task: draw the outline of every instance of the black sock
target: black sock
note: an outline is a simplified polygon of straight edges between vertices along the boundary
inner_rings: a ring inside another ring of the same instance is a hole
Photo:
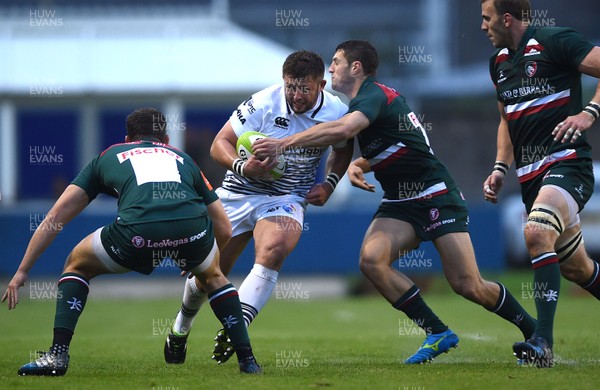
[[[63,328],[54,328],[54,334],[53,338],[52,345],[49,352],[55,354],[59,354],[64,352],[68,352],[73,333],[71,330]]]
[[[448,328],[433,312],[427,305],[422,298],[420,294],[420,290],[414,284],[410,289],[397,300],[392,306],[397,309],[405,313],[413,322],[424,330],[427,335],[441,333],[447,330]]]
[[[253,356],[252,347],[251,349],[250,343],[242,343],[242,344],[235,347],[235,351],[238,359],[238,361],[240,361],[248,357]]]

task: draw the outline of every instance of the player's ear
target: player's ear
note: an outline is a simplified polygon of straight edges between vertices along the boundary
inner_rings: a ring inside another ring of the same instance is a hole
[[[170,139],[168,135],[169,134],[165,134],[163,138],[163,143],[165,144],[169,144]]]
[[[503,16],[503,18],[504,24],[506,28],[509,28],[512,23],[512,15],[508,13],[505,13]]]
[[[325,87],[327,82],[324,78],[323,80],[321,80],[319,84],[320,84],[320,88],[322,91]]]
[[[131,142],[131,138],[127,135],[126,134],[124,142],[127,143]]]

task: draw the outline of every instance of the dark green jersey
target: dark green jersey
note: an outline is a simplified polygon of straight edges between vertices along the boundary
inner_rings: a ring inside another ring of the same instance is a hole
[[[517,174],[521,183],[531,180],[545,171],[548,166],[560,160],[579,158],[591,158],[591,151],[585,133],[573,143],[553,142],[552,132],[556,125],[567,117],[582,111],[581,76],[578,67],[587,54],[592,50],[593,46],[572,29],[553,27],[538,28],[528,27],[515,53],[506,48],[500,49],[491,57],[490,64],[491,77],[496,87],[498,100],[504,104],[511,139],[513,146]]]
[[[117,224],[128,225],[159,221],[166,221],[195,218],[207,215],[206,205],[218,199],[211,186],[190,156],[168,145],[147,140],[113,145],[93,159],[79,174],[72,183],[85,190],[91,201],[100,193],[107,193],[118,197],[118,213]]]
[[[394,90],[375,81],[374,77],[369,77],[362,84],[356,96],[350,101],[349,112],[360,111],[368,118],[370,125],[358,134],[358,140],[363,157],[369,161],[371,168],[384,191],[384,201],[424,200],[447,192],[457,187],[447,169],[436,157],[431,150],[427,136],[423,127],[417,117],[408,106],[404,98]]]

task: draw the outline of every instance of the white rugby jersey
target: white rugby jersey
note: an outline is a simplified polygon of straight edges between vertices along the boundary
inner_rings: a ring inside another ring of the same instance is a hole
[[[319,123],[336,120],[347,113],[347,106],[337,97],[326,91],[321,92],[314,107],[303,114],[296,114],[288,105],[285,99],[285,89],[283,84],[276,84],[254,94],[247,100],[240,104],[230,117],[232,127],[238,137],[246,131],[257,131],[272,137],[281,138],[301,132]],[[236,193],[247,194],[281,195],[292,194],[304,197],[306,193],[314,183],[319,162],[328,147],[297,147],[290,150],[286,150],[284,155],[287,165],[284,175],[279,180],[269,180],[243,177],[229,170],[226,174],[223,183],[223,187]]]

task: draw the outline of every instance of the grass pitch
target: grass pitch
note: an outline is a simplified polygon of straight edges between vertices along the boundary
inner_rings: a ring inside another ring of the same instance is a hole
[[[450,293],[444,281],[435,281],[432,291],[424,294],[426,301],[460,337],[459,347],[437,358],[433,363],[419,366],[405,366],[402,361],[416,351],[424,337],[413,324],[379,297],[332,299],[310,299],[310,292],[274,296],[250,328],[254,351],[265,372],[264,376],[247,376],[239,374],[235,357],[221,367],[211,360],[213,338],[219,325],[208,305],[203,306],[189,340],[187,362],[183,365],[165,365],[163,358],[164,339],[180,303],[179,298],[155,300],[99,299],[94,297],[93,288],[72,343],[70,369],[65,377],[17,377],[17,369],[38,351],[50,346],[54,309],[52,300],[23,300],[15,311],[8,312],[4,306],[0,312],[0,388],[7,389],[179,389],[310,389],[321,388],[344,389],[395,389],[399,390],[436,389],[597,389],[599,377],[600,313],[597,300],[589,296],[569,293],[570,284],[564,283],[556,319],[555,332],[556,366],[552,369],[517,367],[511,349],[511,344],[521,338],[516,328],[480,307]],[[500,277],[527,309],[534,312],[526,283],[531,281],[531,275],[526,273]]]

